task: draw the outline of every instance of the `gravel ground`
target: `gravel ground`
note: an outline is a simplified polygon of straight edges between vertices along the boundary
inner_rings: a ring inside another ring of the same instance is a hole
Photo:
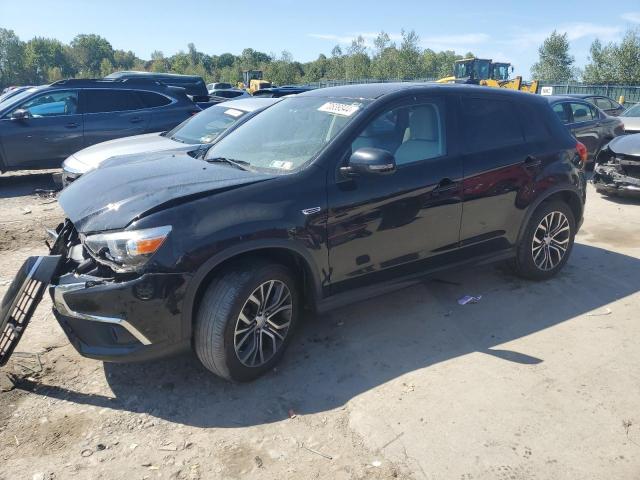
[[[640,302],[640,202],[602,198],[590,188],[585,223],[567,267],[557,278],[545,283],[526,282],[513,277],[500,265],[447,273],[402,291],[357,304],[305,321],[284,360],[275,371],[251,384],[231,385],[208,374],[191,354],[142,364],[105,364],[79,357],[50,313],[50,300],[44,299],[14,356],[1,373],[14,375],[17,387],[0,395],[0,479],[353,479],[640,479],[640,363],[638,309]],[[56,226],[63,213],[50,198],[33,194],[35,188],[52,189],[50,173],[20,173],[0,176],[0,295],[5,291],[16,269],[27,255],[44,253],[42,226]],[[484,296],[478,304],[459,306],[455,300],[467,294]]]

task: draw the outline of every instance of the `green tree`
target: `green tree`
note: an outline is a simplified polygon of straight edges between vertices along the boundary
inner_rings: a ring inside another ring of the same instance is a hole
[[[24,78],[24,55],[25,45],[13,31],[2,28],[0,28],[0,89],[10,85],[20,83]]]
[[[597,38],[592,44],[590,51],[590,63],[586,65],[583,78],[586,83],[599,84],[622,84],[635,85],[640,84],[640,37],[639,30],[628,30],[619,44],[610,43],[604,47]]]
[[[531,67],[531,76],[536,79],[547,82],[566,82],[575,78],[573,67],[574,61],[574,57],[569,54],[569,43],[567,33],[559,34],[554,30],[550,36],[545,39],[543,43],[539,48],[539,60]]]
[[[345,77],[350,80],[366,78],[370,76],[370,66],[371,60],[367,52],[363,36],[359,36],[353,40],[347,51],[347,55],[344,61]]]
[[[59,40],[36,37],[27,42],[24,53],[24,66],[29,79],[29,83],[41,84],[57,80],[57,76],[64,77],[72,77],[75,73],[72,67],[72,62],[63,44]]]
[[[116,69],[121,70],[136,70],[141,62],[141,60],[131,51],[115,50],[113,54],[114,65]]]
[[[151,54],[151,63],[148,69],[153,72],[167,72],[169,69],[169,63],[162,51],[155,50]]]
[[[104,57],[100,65],[100,73],[101,77],[105,77],[110,74],[114,72],[115,70],[114,66],[110,60]]]
[[[303,66],[304,70],[304,80],[307,82],[316,82],[324,78],[327,74],[329,66],[329,62],[327,58],[324,54],[320,54],[316,60],[308,63]]]
[[[70,44],[74,61],[80,77],[88,77],[100,75],[100,69],[103,59],[108,59],[113,65],[114,57],[114,53],[111,44],[101,36],[93,34],[80,34],[75,37]]]
[[[372,59],[370,72],[373,77],[379,79],[389,79],[398,77],[399,67],[399,53],[394,42],[392,42],[389,36],[386,32],[382,31],[378,35],[374,40],[374,54]]]
[[[404,31],[401,32],[402,36],[402,40],[398,54],[398,77],[405,79],[409,79],[416,78],[422,75],[423,71],[421,61],[421,52],[419,46],[419,37],[412,29],[409,33]]]
[[[331,79],[345,79],[345,61],[343,53],[341,48],[337,44],[332,50],[327,69],[326,78]]]

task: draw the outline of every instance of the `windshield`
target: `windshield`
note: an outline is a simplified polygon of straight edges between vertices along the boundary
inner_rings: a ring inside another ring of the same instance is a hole
[[[25,90],[8,98],[4,98],[0,97],[0,110],[2,110],[6,107],[19,103],[31,95],[35,92],[39,90],[36,86]]]
[[[243,126],[230,133],[209,149],[205,159],[225,158],[248,163],[255,168],[286,173],[300,168],[313,159],[328,142],[350,122],[365,105],[365,101],[344,98],[308,97],[288,97],[247,121]]]
[[[493,77],[496,80],[508,80],[509,76],[509,65],[507,64],[494,64]]]
[[[182,123],[166,134],[167,137],[180,142],[190,144],[203,144],[210,143],[248,112],[222,105],[212,106],[200,113]]]
[[[640,103],[629,108],[621,114],[621,116],[628,117],[640,117]]]

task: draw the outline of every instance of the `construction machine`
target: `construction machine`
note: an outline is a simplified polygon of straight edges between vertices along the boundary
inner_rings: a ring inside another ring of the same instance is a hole
[[[246,70],[242,72],[243,74],[243,82],[238,83],[238,88],[244,89],[252,94],[258,90],[272,87],[271,82],[263,79],[263,72],[260,70]]]
[[[509,75],[513,68],[510,63],[502,62],[494,62],[490,59],[470,58],[455,61],[454,68],[454,75],[449,77],[442,78],[437,81],[439,83],[463,83],[500,88],[506,88],[523,91],[531,93],[537,93],[539,84],[537,80],[530,82],[524,82],[520,75],[510,80]]]

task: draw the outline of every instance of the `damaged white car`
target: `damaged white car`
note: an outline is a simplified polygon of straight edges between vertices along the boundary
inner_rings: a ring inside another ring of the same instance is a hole
[[[592,180],[597,191],[602,194],[608,195],[627,194],[640,196],[640,134],[635,134],[616,137],[601,150],[597,156]]]

